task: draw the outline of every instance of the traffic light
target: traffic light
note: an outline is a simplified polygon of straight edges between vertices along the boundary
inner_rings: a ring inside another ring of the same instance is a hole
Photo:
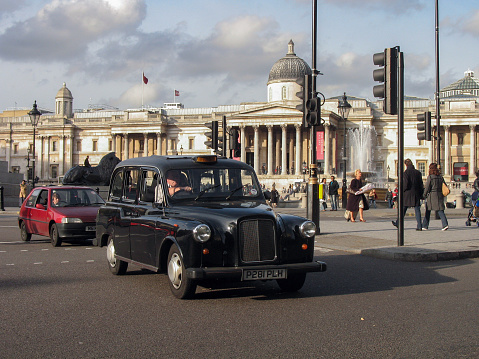
[[[316,97],[312,97],[314,98],[309,99],[306,106],[307,110],[306,120],[309,125],[312,126],[318,126],[322,124],[321,117],[321,106],[320,99]]]
[[[230,132],[230,136],[229,147],[232,152],[233,150],[233,156],[236,157],[240,157],[241,154],[240,153],[241,145],[239,141],[239,132],[237,129],[233,128]]]
[[[432,137],[431,118],[431,112],[428,111],[417,115],[417,128],[418,132],[417,133],[417,138],[418,140],[422,140],[431,141]]]
[[[213,121],[205,123],[205,126],[210,129],[212,130],[205,133],[205,134],[208,139],[209,140],[204,142],[204,143],[207,147],[212,149],[216,151],[218,147],[218,121]]]
[[[380,98],[384,98],[383,107],[384,112],[391,115],[397,115],[398,103],[398,68],[397,64],[398,48],[386,48],[383,53],[377,53],[373,55],[373,61],[374,65],[384,66],[373,71],[373,77],[374,81],[383,82],[383,84],[374,86],[373,91],[374,96]]]
[[[308,102],[311,98],[312,88],[312,75],[305,74],[303,77],[297,78],[296,83],[301,86],[301,90],[295,94],[297,97],[302,100],[302,103],[296,106],[296,110],[303,112],[303,125],[306,127],[311,127],[307,120],[307,109],[306,107]]]

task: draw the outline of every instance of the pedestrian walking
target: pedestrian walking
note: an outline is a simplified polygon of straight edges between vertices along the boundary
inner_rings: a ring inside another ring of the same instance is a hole
[[[404,186],[402,194],[403,198],[403,212],[405,216],[408,207],[413,207],[415,211],[415,215],[417,223],[417,232],[422,230],[421,214],[420,207],[420,202],[423,196],[424,188],[421,172],[416,170],[410,159],[406,159],[404,163],[407,167],[403,174],[403,184]],[[392,222],[392,224],[397,227],[397,220]]]
[[[393,200],[393,192],[392,192],[390,187],[389,186],[387,192],[385,196],[385,201],[389,202],[388,203],[388,207],[389,209],[393,208],[394,201]]]
[[[375,209],[377,208],[376,204],[377,196],[375,189],[373,189],[368,193],[369,203],[370,207],[374,207]]]
[[[392,191],[393,203],[393,207],[396,208],[398,207],[398,197],[399,191],[397,183],[393,192]]]
[[[326,211],[327,205],[327,187],[326,178],[322,178],[320,189],[322,192],[322,194],[320,198],[320,210],[325,211]]]
[[[25,180],[22,180],[22,181],[19,186],[20,186],[19,197],[19,207],[21,207],[26,197],[26,195],[27,185]]]
[[[331,211],[337,211],[338,205],[338,195],[339,183],[335,180],[335,176],[331,176],[331,180],[329,184],[328,190],[329,198],[330,196],[331,207]]]
[[[277,205],[279,201],[279,193],[276,189],[275,186],[273,186],[271,192],[271,203],[272,207],[277,207]]]
[[[347,202],[346,210],[350,211],[350,221],[355,223],[355,217],[354,213],[359,211],[360,221],[362,222],[366,222],[363,216],[363,211],[369,209],[368,201],[366,199],[364,193],[356,194],[363,186],[361,178],[362,177],[362,173],[360,169],[355,169],[355,178],[351,181],[349,189],[348,187],[349,194]]]
[[[448,222],[446,216],[444,212],[445,208],[444,201],[444,197],[442,191],[442,186],[445,182],[436,163],[431,163],[429,166],[429,174],[426,182],[424,196],[426,200],[426,209],[424,219],[422,225],[422,230],[427,230],[429,225],[431,211],[433,210],[437,212],[441,220],[442,224],[442,229],[443,231],[448,229]]]

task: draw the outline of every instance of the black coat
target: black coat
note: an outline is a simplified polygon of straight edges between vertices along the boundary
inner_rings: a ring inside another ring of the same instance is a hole
[[[353,193],[349,193],[348,196],[346,209],[352,212],[357,212],[359,209],[359,204],[362,199],[363,203],[363,207],[364,211],[369,209],[369,205],[364,194],[364,193],[357,195]],[[350,187],[352,191],[356,192],[363,186],[362,181],[355,178],[351,182]]]
[[[413,165],[408,166],[403,175],[403,192],[404,196],[403,205],[406,207],[411,207],[420,206],[420,200],[422,199],[424,190],[424,184],[423,184],[421,172],[415,169]]]
[[[329,195],[338,195],[339,184],[336,180],[332,180],[329,184]]]

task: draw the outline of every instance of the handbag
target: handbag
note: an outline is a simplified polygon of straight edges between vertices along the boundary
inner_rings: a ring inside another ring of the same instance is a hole
[[[450,190],[448,186],[443,182],[442,185],[442,193],[445,198],[450,192]]]

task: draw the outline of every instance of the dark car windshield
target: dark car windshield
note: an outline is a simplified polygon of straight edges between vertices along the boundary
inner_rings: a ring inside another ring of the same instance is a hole
[[[233,200],[258,198],[261,194],[258,183],[253,171],[235,168],[197,168],[195,169],[183,169],[169,170],[166,174],[169,198],[175,200],[192,200],[196,201],[209,200]]]
[[[51,195],[51,202],[52,207],[60,207],[83,206],[99,206],[105,203],[103,199],[92,189],[88,189],[82,188],[74,189],[71,188],[67,189],[53,189]]]

